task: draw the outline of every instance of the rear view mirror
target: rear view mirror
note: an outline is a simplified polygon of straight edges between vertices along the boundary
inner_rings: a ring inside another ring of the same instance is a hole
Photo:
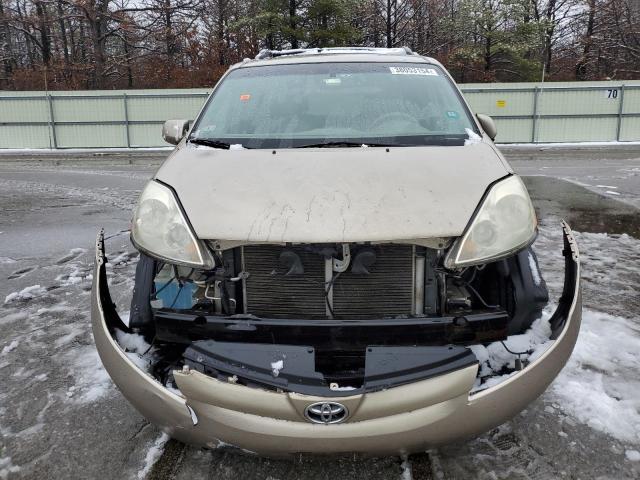
[[[475,114],[484,132],[494,141],[497,134],[497,128],[494,121],[490,116],[483,114]]]
[[[165,121],[162,131],[162,136],[165,141],[170,144],[177,145],[186,134],[188,132],[191,121],[183,119],[178,120],[169,120]]]

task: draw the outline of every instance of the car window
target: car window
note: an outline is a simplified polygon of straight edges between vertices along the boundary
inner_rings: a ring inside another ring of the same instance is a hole
[[[218,140],[251,148],[297,147],[326,143],[349,142],[365,144],[409,145],[456,145],[464,143],[468,129],[475,130],[468,111],[450,80],[438,66],[422,63],[410,64],[376,63],[316,63],[239,68],[229,73],[217,88],[196,124],[192,136]]]

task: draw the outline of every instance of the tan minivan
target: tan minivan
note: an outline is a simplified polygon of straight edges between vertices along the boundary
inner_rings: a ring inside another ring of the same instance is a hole
[[[380,454],[407,453],[482,433],[509,419],[544,391],[567,361],[578,335],[581,313],[579,253],[569,227],[564,223],[565,288],[554,314],[543,314],[549,298],[532,246],[537,234],[537,219],[526,188],[493,144],[497,129],[490,117],[473,114],[442,64],[404,49],[335,48],[261,52],[256,58],[235,65],[221,78],[195,121],[167,121],[162,135],[177,147],[142,191],[132,222],[131,240],[140,253],[129,319],[121,318],[109,296],[103,235],[97,239],[92,312],[94,339],[105,367],[124,395],[142,414],[174,438],[208,448],[226,444],[262,454],[361,452]]]

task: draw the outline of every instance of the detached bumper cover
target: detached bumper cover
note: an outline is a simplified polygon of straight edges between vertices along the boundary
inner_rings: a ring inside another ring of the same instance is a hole
[[[136,366],[114,340],[110,331],[122,323],[108,293],[102,235],[98,237],[92,296],[92,324],[96,346],[104,365],[116,385],[141,414],[175,438],[196,445],[214,447],[222,442],[261,454],[278,455],[301,452],[331,453],[346,452],[364,452],[378,454],[392,454],[416,451],[480,434],[511,418],[544,392],[565,364],[575,345],[581,320],[580,268],[578,250],[569,227],[563,223],[564,236],[565,276],[564,290],[557,309],[551,320],[555,341],[539,358],[498,385],[470,395],[477,371],[476,364],[446,374],[377,392],[331,398],[270,391],[222,382],[195,371],[174,373],[184,398],[168,390]],[[340,401],[351,414],[345,423],[334,425],[319,425],[308,422],[304,416],[304,409],[315,402]]]

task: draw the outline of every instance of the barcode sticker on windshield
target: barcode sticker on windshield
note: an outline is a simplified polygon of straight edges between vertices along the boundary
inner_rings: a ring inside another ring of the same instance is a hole
[[[409,75],[417,75],[434,76],[438,76],[438,72],[434,69],[417,67],[411,67],[403,66],[401,67],[393,66],[389,68],[392,74]]]

